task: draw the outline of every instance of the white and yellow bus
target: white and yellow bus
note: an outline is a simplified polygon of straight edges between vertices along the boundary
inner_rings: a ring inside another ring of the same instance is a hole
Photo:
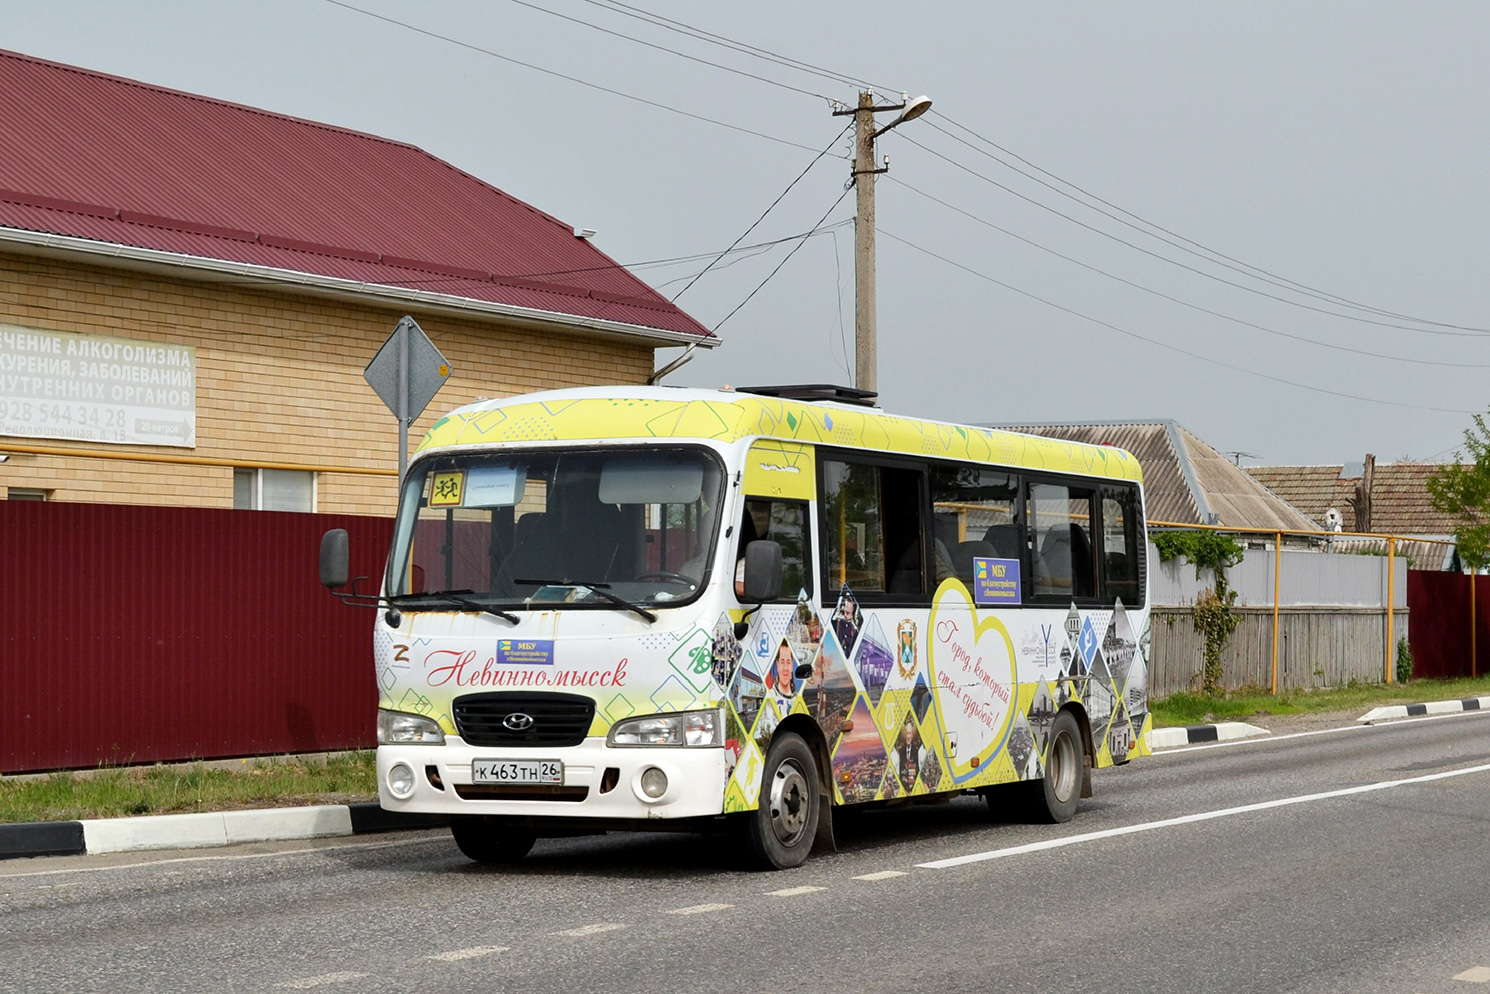
[[[738,827],[754,861],[778,869],[803,863],[815,843],[831,845],[831,810],[838,805],[902,803],[971,790],[993,805],[1028,804],[1039,818],[1064,821],[1090,792],[1090,772],[1147,753],[1145,533],[1139,462],[1124,450],[884,414],[847,388],[795,387],[725,390],[622,387],[559,391],[484,402],[456,410],[433,426],[409,464],[375,625],[379,795],[386,810],[447,814],[460,850],[479,862],[521,859],[538,837],[626,829]],[[345,532],[322,543],[322,582],[346,584]]]

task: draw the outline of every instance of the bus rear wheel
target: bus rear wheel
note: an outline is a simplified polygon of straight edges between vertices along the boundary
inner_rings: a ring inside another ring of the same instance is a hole
[[[786,869],[799,866],[806,861],[814,844],[823,801],[816,761],[811,749],[802,737],[787,731],[773,741],[767,753],[757,810],[746,817],[746,840],[750,854],[757,865],[764,869]]]
[[[1034,820],[1051,823],[1067,822],[1074,816],[1079,802],[1086,761],[1081,730],[1074,716],[1068,711],[1062,711],[1057,716],[1051,730],[1044,777],[1040,780],[1028,782],[1022,786],[1028,791],[1027,800],[1031,815]]]
[[[450,822],[452,835],[460,851],[471,860],[487,865],[500,865],[518,863],[529,853],[536,841],[536,833],[530,830],[507,827],[481,816],[454,816]]]

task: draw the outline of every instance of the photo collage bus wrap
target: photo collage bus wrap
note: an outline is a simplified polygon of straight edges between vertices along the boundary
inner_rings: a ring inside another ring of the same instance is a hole
[[[784,867],[804,860],[823,805],[881,801],[1028,780],[1045,817],[1070,818],[1087,771],[1147,753],[1147,615],[1142,501],[1137,460],[1122,450],[890,416],[875,409],[795,402],[741,393],[653,388],[587,389],[485,402],[453,413],[434,425],[409,466],[375,636],[379,707],[378,783],[384,808],[447,814],[466,854],[494,862],[523,855],[535,835],[581,828],[576,818],[622,828],[668,819],[691,827],[739,812],[764,863]],[[754,541],[779,550],[780,598],[758,605],[744,599],[746,550]]]

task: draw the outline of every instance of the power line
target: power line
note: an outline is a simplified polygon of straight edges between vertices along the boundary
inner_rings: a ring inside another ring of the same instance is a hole
[[[843,305],[843,278],[841,262],[840,249],[838,241],[836,226],[831,229],[834,245],[835,273],[835,294],[837,309],[837,326],[839,342],[844,358],[844,371],[847,377],[852,378],[852,373],[848,365],[848,360]],[[830,357],[831,355],[831,336],[830,338]]]
[[[328,3],[413,32],[582,86],[696,120],[777,143],[809,151],[817,151],[812,147],[692,112],[686,110],[589,81],[514,58],[480,46],[352,5],[341,0],[323,0]]]
[[[765,243],[761,243],[751,251],[748,247],[737,250],[733,259],[713,269],[716,273],[765,254],[778,245],[804,238],[811,238],[821,234],[827,234],[835,236],[838,229],[854,223],[854,219],[846,218],[840,221],[811,230]],[[665,287],[695,277],[695,273],[687,273],[653,287],[659,291]]]
[[[920,143],[913,138],[900,133],[902,140],[959,169],[1040,209],[1055,215],[1084,229],[1158,260],[1216,282],[1298,308],[1346,320],[1416,333],[1458,337],[1481,337],[1490,330],[1421,328],[1341,313],[1287,298],[1213,274],[1148,249],[1064,213]]]
[[[580,275],[597,272],[631,271],[641,269],[658,268],[716,258],[724,254],[743,253],[766,249],[792,241],[812,232],[804,232],[743,246],[733,246],[722,253],[715,251],[627,263],[609,263],[597,266],[518,273],[496,274],[482,278],[455,276],[445,276],[389,281],[390,285],[406,285],[460,282],[498,282],[509,279],[516,280],[555,276]]]
[[[1425,458],[1423,461],[1429,463],[1436,463],[1441,459],[1449,455],[1461,455],[1464,447],[1462,444],[1457,444]]]
[[[830,150],[853,125],[846,126],[829,144],[822,149],[757,218],[718,258],[721,259],[762,222],[765,218]],[[714,267],[712,262],[671,299],[674,302],[696,283],[698,279]]]
[[[1486,331],[1490,329],[1445,323],[1388,310],[1337,295],[1288,278],[1211,248],[1111,202],[1043,168],[943,114],[933,111],[932,114],[1004,154],[1086,197],[1194,248],[1190,249],[1166,239],[1161,240],[1199,257],[1256,278],[1268,277],[1265,282],[1369,313],[1441,327],[1470,331]],[[1068,193],[959,138],[929,121],[929,126],[1018,173],[1090,209],[1094,208]],[[1150,232],[1105,212],[1098,212],[1152,237]],[[1208,258],[1200,252],[1207,253],[1215,258]]]
[[[648,24],[733,51],[841,84],[861,88],[867,85],[886,97],[898,94],[897,90],[874,85],[856,76],[840,73],[769,50],[693,26],[684,22],[653,13],[618,0],[582,0],[593,6],[642,21]]]
[[[1328,389],[1294,381],[1234,365],[1145,336],[1031,293],[971,268],[877,227],[878,233],[971,275],[1052,308],[1131,338],[1225,369],[1301,389],[1345,399],[1396,407],[1442,413],[1467,414],[1475,413],[1467,410],[1435,407],[1362,396]]]
[[[803,237],[754,290],[711,329],[716,333],[722,326],[752,299],[781,269],[807,241],[809,237],[823,228],[823,223],[845,198],[852,187],[846,185],[839,196],[819,220],[812,230]]]
[[[561,13],[524,0],[509,0],[509,2],[596,30],[605,34],[707,66],[748,78],[800,94],[825,100],[832,99],[824,95],[795,86],[719,63],[714,62],[607,28],[586,20]]]
[[[1490,368],[1490,364],[1436,361],[1384,354],[1348,346],[1324,342],[1279,330],[1202,306],[1125,278],[1057,251],[954,205],[890,175],[897,184],[960,215],[1058,258],[1122,284],[1207,315],[1283,338],[1327,349],[1331,349],[1394,362],[1449,368]]]
[[[770,251],[770,247],[748,251],[742,251],[738,253],[728,262],[715,268],[714,272],[720,272],[739,264],[766,254]],[[660,292],[665,288],[684,281],[697,278],[700,273],[691,271],[659,284],[653,288]]]

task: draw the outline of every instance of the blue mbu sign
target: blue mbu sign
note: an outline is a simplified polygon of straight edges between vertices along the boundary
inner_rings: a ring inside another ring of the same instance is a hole
[[[497,657],[496,661],[498,665],[553,665],[553,640],[517,639],[500,639],[497,645]]]
[[[975,603],[981,605],[1018,605],[1022,597],[1021,586],[1020,561],[1016,559],[980,558],[974,558],[973,594]]]

